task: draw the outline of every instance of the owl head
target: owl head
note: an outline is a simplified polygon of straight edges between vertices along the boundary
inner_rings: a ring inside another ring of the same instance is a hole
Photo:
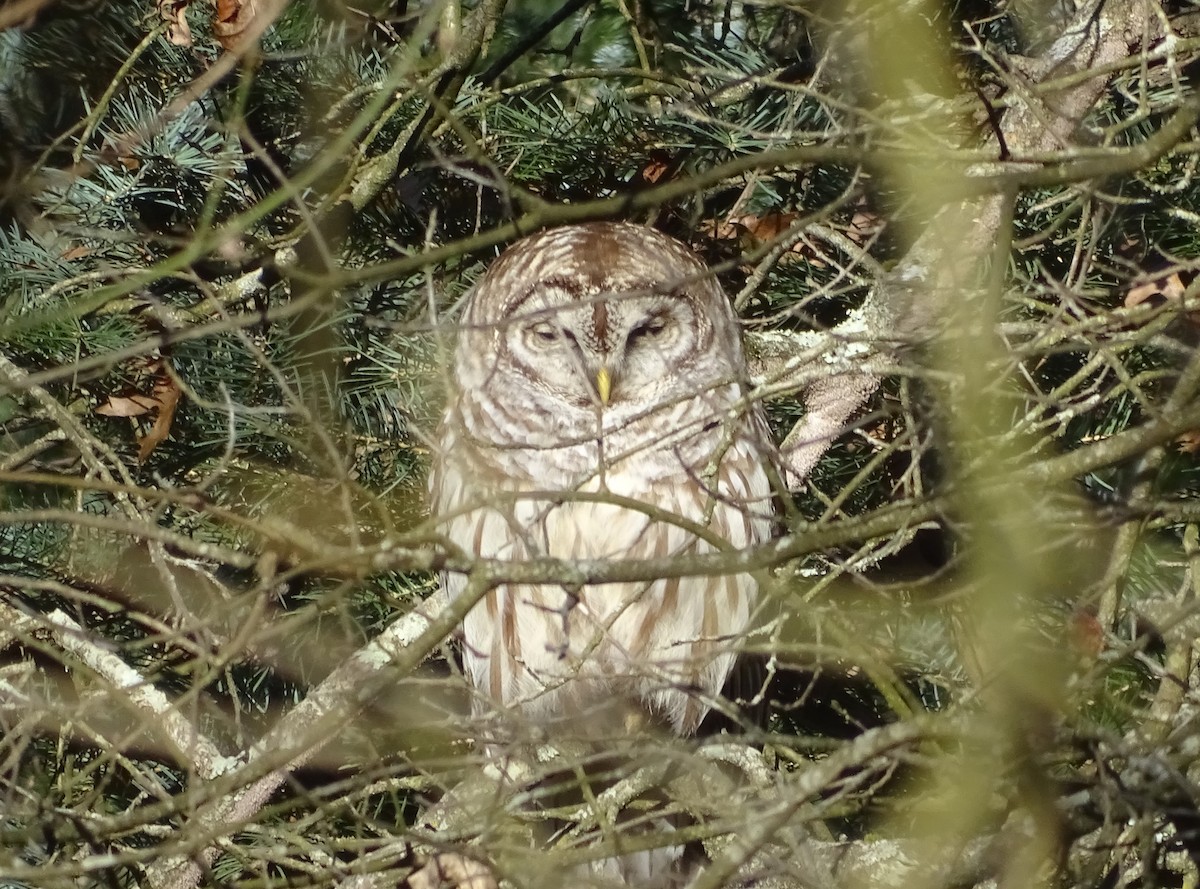
[[[498,410],[545,412],[562,428],[574,417],[593,426],[598,414],[620,423],[670,404],[684,403],[716,387],[736,387],[744,368],[735,320],[727,299],[707,267],[683,244],[653,229],[631,224],[597,223],[552,229],[526,238],[506,250],[478,281],[468,298],[456,352],[455,381],[460,391],[484,405],[492,402]]]

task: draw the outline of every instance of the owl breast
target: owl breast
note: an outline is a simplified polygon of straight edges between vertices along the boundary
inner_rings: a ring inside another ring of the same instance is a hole
[[[694,732],[732,667],[737,638],[748,626],[757,594],[756,582],[745,573],[719,576],[666,577],[643,582],[595,584],[572,590],[557,584],[505,584],[489,592],[466,618],[464,665],[478,693],[474,704],[480,712],[500,707],[540,723],[577,719],[611,710],[614,704],[644,707],[682,735]],[[740,549],[768,540],[771,528],[770,486],[756,442],[746,436],[735,441],[714,464],[708,488],[700,481],[699,468],[683,463],[673,448],[644,449],[639,459],[627,461],[552,499],[530,479],[508,479],[503,488],[480,488],[467,481],[482,474],[469,468],[445,467],[455,478],[441,487],[457,495],[439,510],[455,516],[446,532],[451,539],[469,539],[481,557],[520,561],[540,556],[568,560],[679,560],[724,549]],[[464,586],[462,578],[445,579],[452,594]]]

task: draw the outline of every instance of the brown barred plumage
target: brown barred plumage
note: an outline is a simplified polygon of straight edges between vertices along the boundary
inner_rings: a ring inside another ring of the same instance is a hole
[[[470,293],[458,331],[449,398],[431,482],[433,508],[443,535],[470,553],[491,558],[645,559],[750,547],[768,540],[772,525],[772,492],[766,468],[773,455],[760,407],[748,399],[739,331],[728,300],[708,269],[684,245],[652,229],[627,224],[590,224],[554,229],[522,240],[496,260]],[[729,674],[738,640],[750,621],[758,591],[749,575],[687,577],[566,589],[559,585],[508,585],[493,590],[464,622],[464,664],[476,691],[476,711],[505,713],[510,728],[534,724],[547,732],[579,731],[594,739],[619,735],[647,713],[679,735],[692,735]],[[652,879],[679,850],[665,850],[634,865],[626,855],[614,868],[624,877]],[[443,580],[451,597],[461,592],[466,579],[450,574]]]

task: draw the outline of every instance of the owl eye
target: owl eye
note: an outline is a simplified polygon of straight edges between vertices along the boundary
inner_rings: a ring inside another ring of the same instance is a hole
[[[576,338],[573,332],[568,329],[559,327],[552,322],[542,321],[531,325],[525,329],[526,336],[534,345],[545,348],[557,346],[565,343],[576,344]]]
[[[645,319],[631,330],[628,336],[628,342],[632,344],[639,340],[653,340],[662,336],[669,326],[669,317],[665,314],[653,314]]]
[[[554,325],[549,322],[539,322],[532,325],[526,329],[526,334],[536,342],[543,345],[549,345],[557,342],[560,337],[560,331]]]

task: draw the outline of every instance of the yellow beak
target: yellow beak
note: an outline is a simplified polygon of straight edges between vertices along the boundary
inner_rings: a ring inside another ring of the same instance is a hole
[[[611,390],[611,377],[609,372],[606,367],[601,367],[596,374],[596,388],[602,404],[606,406],[609,402]]]

